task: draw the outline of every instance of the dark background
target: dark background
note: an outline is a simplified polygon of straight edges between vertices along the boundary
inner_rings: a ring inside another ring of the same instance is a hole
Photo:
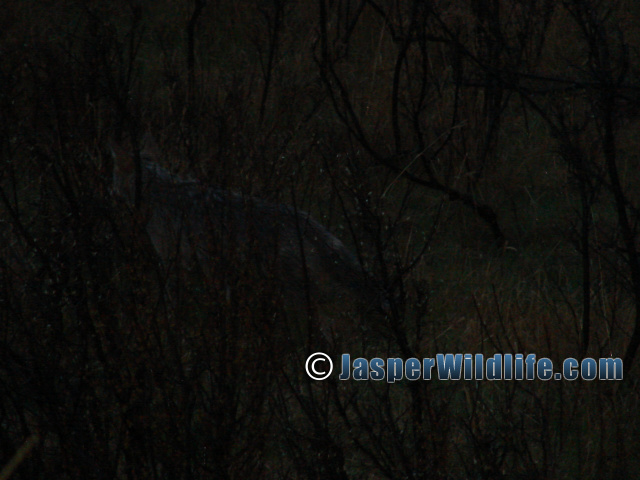
[[[0,456],[3,466],[30,435],[39,440],[11,478],[78,478],[471,479],[632,478],[638,470],[638,386],[633,377],[640,340],[639,147],[638,143],[640,8],[636,1],[557,0],[499,1],[200,1],[4,2],[0,30]],[[557,369],[564,357],[619,357],[625,360],[625,381],[522,381],[311,382],[304,373],[304,358],[320,341],[291,327],[302,323],[310,333],[320,313],[294,318],[247,264],[222,281],[186,271],[167,282],[136,213],[110,195],[114,142],[134,152],[147,131],[156,136],[162,165],[181,175],[308,211],[344,242],[389,294],[389,309],[384,318],[365,319],[336,307],[329,317],[338,335],[336,351],[368,356],[433,357],[437,353],[533,353],[551,358]]]

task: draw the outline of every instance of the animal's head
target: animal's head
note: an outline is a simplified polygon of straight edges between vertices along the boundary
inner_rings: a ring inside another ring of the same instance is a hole
[[[148,133],[144,136],[140,149],[137,154],[135,149],[127,149],[121,144],[114,141],[110,141],[110,147],[113,158],[113,193],[126,201],[131,205],[135,204],[136,190],[136,162],[140,162],[140,195],[144,192],[154,178],[158,177],[161,169],[157,163],[160,154],[159,149],[152,135]]]

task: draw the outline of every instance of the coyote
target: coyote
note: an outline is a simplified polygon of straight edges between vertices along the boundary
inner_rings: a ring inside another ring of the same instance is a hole
[[[212,186],[208,186],[199,181],[173,175],[157,163],[157,148],[152,138],[146,136],[141,153],[140,206],[147,233],[163,265],[190,268],[215,263],[219,272],[221,257],[255,262],[255,268],[264,278],[276,280],[281,288],[285,305],[293,306],[299,311],[310,303],[321,310],[326,306],[338,307],[341,312],[353,306],[360,312],[384,311],[389,306],[380,284],[366,271],[343,243],[307,213],[287,205],[271,203],[261,199],[243,195]],[[135,156],[118,146],[112,145],[114,160],[114,189],[117,196],[133,206],[136,186]]]

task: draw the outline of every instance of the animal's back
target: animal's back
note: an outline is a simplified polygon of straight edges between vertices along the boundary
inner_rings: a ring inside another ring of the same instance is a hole
[[[295,209],[287,205],[273,203],[174,176],[154,162],[148,155],[143,155],[141,191],[142,195],[142,209],[146,212],[147,232],[164,265],[191,268],[199,265],[207,275],[223,274],[239,262],[249,262],[260,278],[278,282],[286,304],[300,310],[310,302],[315,306],[343,309],[353,307],[362,311],[383,309],[386,302],[381,287],[361,266],[356,258],[343,243],[306,212]],[[116,173],[129,172],[129,178],[115,178],[116,191],[125,198],[132,199],[135,182],[132,168],[123,168],[116,152]]]

